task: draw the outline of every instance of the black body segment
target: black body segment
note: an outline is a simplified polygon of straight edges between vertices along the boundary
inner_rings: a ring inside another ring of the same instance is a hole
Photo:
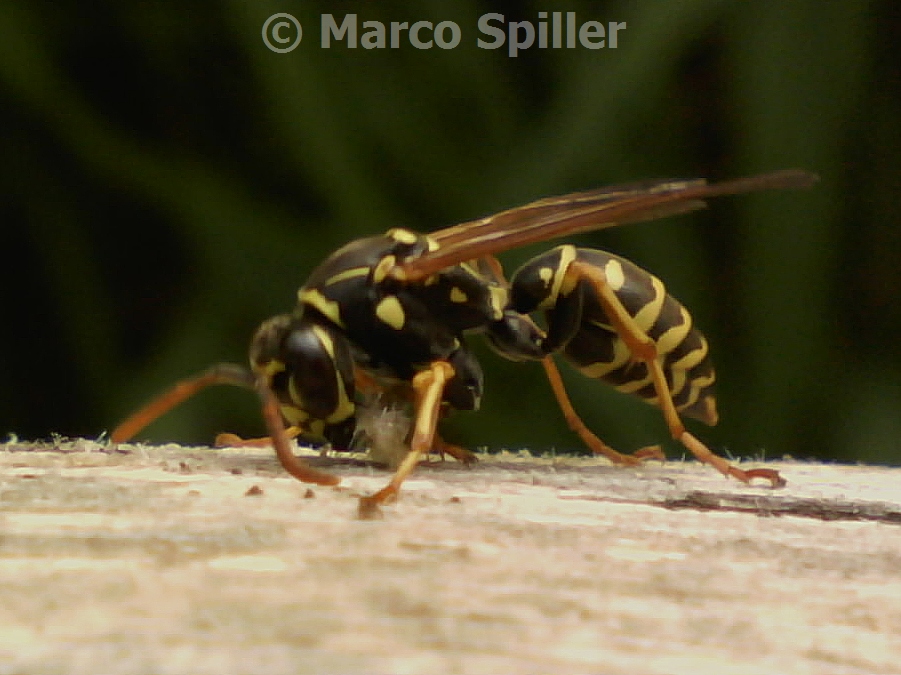
[[[507,288],[496,280],[485,278],[477,266],[462,262],[439,272],[420,282],[408,283],[393,278],[390,273],[396,266],[436,249],[438,245],[427,236],[395,228],[383,235],[357,240],[340,249],[318,267],[298,292],[298,304],[294,321],[297,326],[313,325],[328,328],[334,344],[346,345],[351,363],[386,388],[408,385],[418,373],[427,370],[434,361],[447,361],[455,368],[443,391],[443,403],[457,410],[473,410],[478,408],[482,396],[483,378],[481,367],[465,345],[464,332],[483,329],[494,322],[503,321],[507,300]],[[339,397],[329,395],[325,406],[315,411],[298,397],[291,399],[297,410],[285,410],[286,419],[304,428],[333,424],[338,411],[328,409],[331,404],[341,402]],[[333,385],[322,372],[320,390],[330,395]],[[305,350],[311,359],[323,361],[310,350]],[[345,378],[341,377],[345,391],[352,391]],[[303,390],[304,386],[294,383],[295,390]]]
[[[566,272],[573,261],[579,261],[603,271],[610,287],[636,325],[654,342],[676,410],[682,414],[712,425],[717,421],[714,390],[715,374],[705,338],[693,325],[691,316],[684,306],[668,293],[659,279],[626,259],[607,252],[564,245],[536,257],[519,269],[511,279],[511,304],[518,311],[525,313],[537,310],[544,310],[548,336],[543,351],[550,353],[557,350],[585,376],[603,381],[623,392],[636,395],[650,403],[657,404],[657,395],[648,366],[634,355],[614,327],[599,300],[593,286],[585,281],[570,282]]]
[[[299,311],[305,315],[315,315],[341,329],[354,347],[357,363],[378,375],[399,380],[410,380],[414,374],[436,359],[446,359],[461,346],[460,337],[464,331],[480,327],[500,317],[506,302],[506,292],[503,288],[500,295],[487,286],[476,270],[465,263],[458,264],[415,284],[399,282],[387,273],[390,269],[429,250],[429,238],[404,230],[391,230],[388,234],[356,241],[333,254],[315,271],[298,293]]]

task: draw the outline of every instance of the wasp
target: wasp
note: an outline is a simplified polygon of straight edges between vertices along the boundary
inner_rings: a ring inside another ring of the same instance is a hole
[[[292,452],[291,438],[319,440],[339,450],[348,448],[355,432],[363,396],[374,393],[410,403],[413,411],[407,452],[386,487],[360,501],[361,515],[396,497],[405,479],[425,454],[437,450],[468,462],[473,456],[467,450],[446,443],[437,433],[438,420],[452,410],[477,410],[483,391],[483,371],[467,345],[469,335],[480,332],[499,355],[515,361],[540,361],[568,424],[594,453],[604,455],[616,464],[633,465],[660,452],[651,448],[625,455],[606,445],[582,422],[568,398],[553,357],[557,353],[585,376],[600,380],[660,408],[673,438],[681,442],[697,459],[742,482],[761,477],[780,487],[786,481],[772,468],[741,469],[730,464],[684,428],[682,416],[716,425],[715,378],[707,341],[684,306],[668,294],[658,277],[611,253],[564,244],[533,258],[507,279],[495,255],[510,249],[579,233],[685,213],[705,207],[707,198],[770,189],[811,187],[818,177],[804,170],[784,170],[721,182],[670,180],[621,185],[545,199],[425,235],[399,228],[348,243],[322,262],[299,290],[294,311],[265,320],[252,337],[249,352],[250,368],[222,363],[179,383],[128,418],[111,433],[112,443],[125,442],[162,414],[210,384],[232,384],[256,390],[271,443],[282,466],[300,481],[335,486],[340,478],[313,467]],[[541,326],[530,317],[538,311],[544,316]]]

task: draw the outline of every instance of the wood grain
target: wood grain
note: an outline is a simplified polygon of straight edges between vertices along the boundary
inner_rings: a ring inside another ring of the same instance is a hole
[[[383,486],[388,475],[359,463],[329,462],[344,481],[339,488],[310,488],[284,476],[268,451],[134,445],[116,451],[83,440],[39,446],[14,442],[0,447],[0,673],[403,673],[784,673],[901,673],[901,469],[772,462],[790,482],[784,490],[739,485],[691,462],[652,463],[638,469],[616,469],[602,460],[535,458],[506,454],[488,457],[469,470],[452,462],[420,467],[381,521],[356,520],[357,497]]]

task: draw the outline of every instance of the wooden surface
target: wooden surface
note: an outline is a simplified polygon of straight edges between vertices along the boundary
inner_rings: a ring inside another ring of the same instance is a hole
[[[418,468],[397,504],[385,508],[382,520],[356,520],[357,497],[381,487],[388,474],[368,467],[343,463],[330,468],[344,477],[342,488],[311,488],[284,476],[268,451],[132,446],[114,453],[87,441],[36,447],[16,443],[0,446],[0,674],[411,673],[809,674],[901,674],[901,469],[772,462],[790,482],[784,490],[739,485],[693,463],[653,463],[638,469],[618,469],[596,459],[536,459],[507,455],[487,457],[470,470],[451,462]]]

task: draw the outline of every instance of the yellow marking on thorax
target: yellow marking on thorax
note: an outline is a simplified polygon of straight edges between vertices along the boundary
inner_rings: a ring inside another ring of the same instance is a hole
[[[463,303],[467,302],[469,298],[465,292],[457,287],[453,287],[451,290],[449,295],[451,302],[456,303]]]
[[[509,301],[509,294],[507,288],[493,284],[489,286],[489,297],[494,320],[500,320],[503,316],[504,311]]]
[[[325,285],[332,285],[348,279],[365,276],[369,274],[370,269],[367,267],[357,267],[355,268],[350,268],[331,277],[325,282]]]
[[[340,315],[340,306],[337,301],[329,300],[317,289],[302,289],[298,291],[298,298],[301,303],[313,307],[339,327],[345,327]]]
[[[412,244],[416,243],[420,236],[409,230],[402,228],[392,228],[387,231],[385,236],[400,243],[407,244]]]
[[[390,270],[396,266],[396,258],[392,255],[387,255],[380,260],[373,271],[373,281],[376,283],[381,283],[387,275]]]
[[[402,305],[396,296],[386,296],[376,307],[375,312],[378,318],[383,322],[396,330],[401,330],[405,323],[406,318]]]

